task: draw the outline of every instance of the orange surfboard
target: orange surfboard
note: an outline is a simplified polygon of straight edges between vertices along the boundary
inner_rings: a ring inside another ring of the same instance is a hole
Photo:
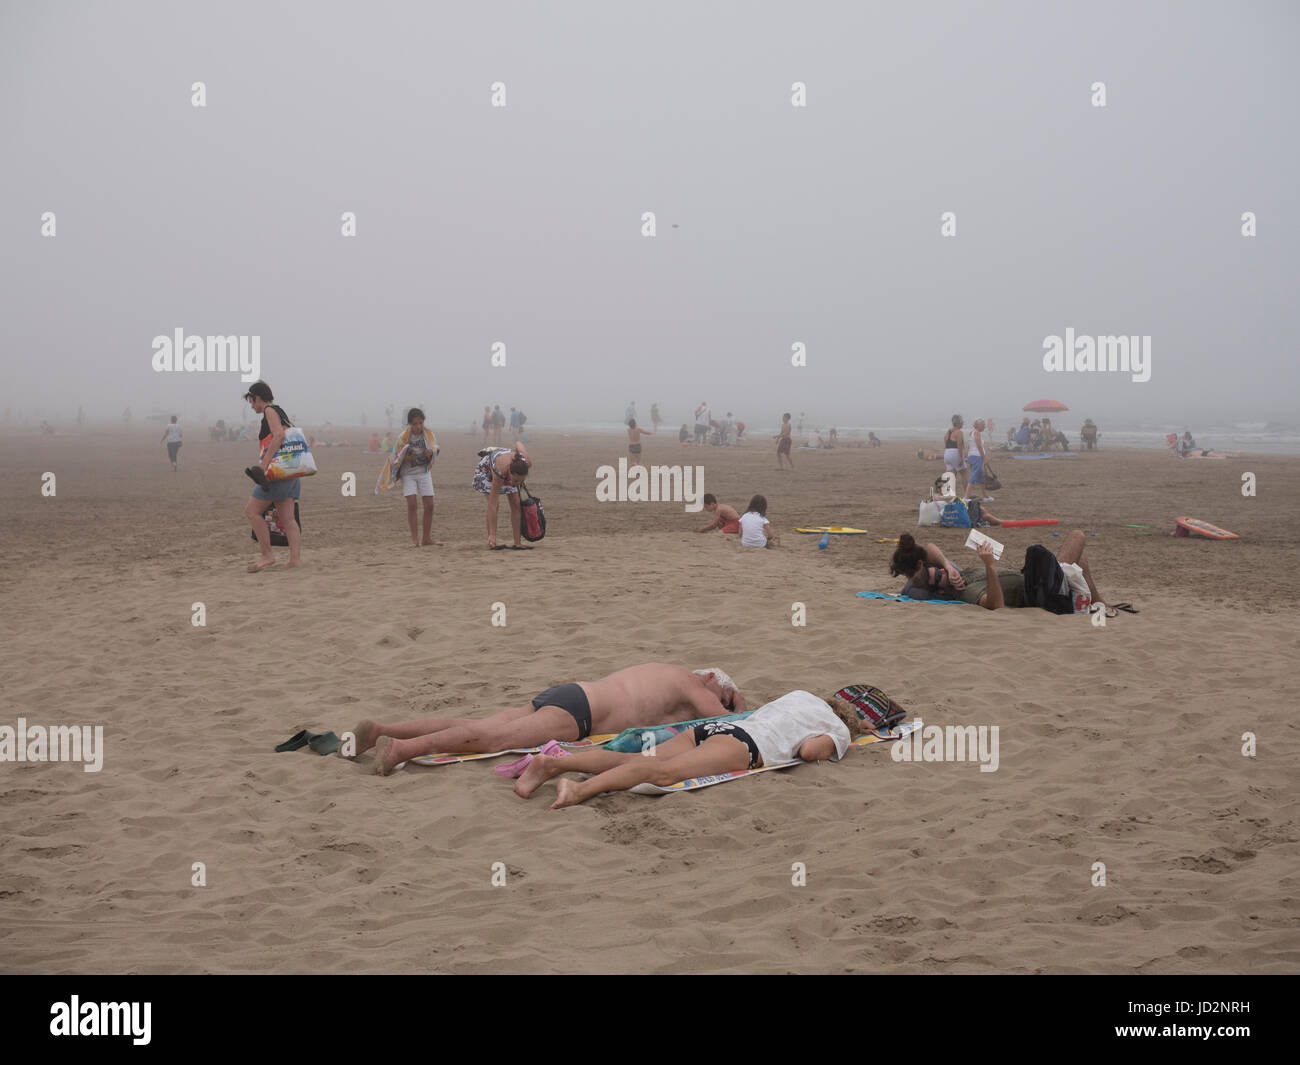
[[[1184,537],[1194,535],[1217,540],[1232,540],[1239,539],[1238,535],[1199,519],[1187,517],[1177,517],[1176,522],[1175,535]]]

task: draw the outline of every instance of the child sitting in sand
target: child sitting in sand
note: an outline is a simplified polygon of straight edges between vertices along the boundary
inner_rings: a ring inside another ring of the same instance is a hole
[[[763,495],[755,495],[750,502],[746,513],[739,518],[742,546],[761,547],[771,547],[777,544],[779,539],[766,517],[767,501]]]
[[[741,531],[740,516],[735,509],[725,504],[720,504],[712,493],[705,493],[703,497],[703,507],[711,516],[711,521],[696,531],[704,534],[718,528],[724,533],[734,534]]]
[[[663,787],[694,778],[738,772],[800,760],[807,761],[839,760],[863,729],[857,711],[833,696],[822,698],[798,689],[768,703],[741,721],[704,722],[645,752],[627,754],[597,749],[581,751],[560,757],[534,756],[513,787],[517,794],[526,799],[545,781],[569,772],[596,774],[582,781],[561,780],[552,810],[581,803],[600,793],[627,790],[645,782]]]

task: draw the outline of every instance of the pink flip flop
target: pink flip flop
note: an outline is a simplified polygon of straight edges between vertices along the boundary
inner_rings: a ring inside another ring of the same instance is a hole
[[[529,754],[516,761],[511,763],[494,767],[493,771],[496,776],[507,778],[517,778],[523,774],[533,759],[534,755]],[[550,757],[562,757],[570,754],[557,741],[551,740],[544,745],[538,753]]]

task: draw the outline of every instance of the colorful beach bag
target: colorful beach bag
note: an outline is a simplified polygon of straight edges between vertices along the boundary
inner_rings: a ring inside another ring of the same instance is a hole
[[[876,687],[868,685],[850,685],[834,693],[834,697],[848,703],[856,709],[866,732],[887,729],[903,721],[907,715],[905,709],[895,702],[885,693]]]
[[[530,542],[537,542],[544,538],[547,526],[545,513],[539,498],[530,494],[525,483],[521,487],[521,534],[524,539]]]
[[[305,436],[300,429],[290,427],[286,430],[279,450],[265,472],[268,480],[277,481],[313,475],[318,471]]]

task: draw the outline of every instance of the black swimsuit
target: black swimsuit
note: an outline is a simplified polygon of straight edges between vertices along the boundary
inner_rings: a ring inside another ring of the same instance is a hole
[[[734,722],[707,721],[695,726],[693,730],[694,738],[697,745],[714,736],[726,736],[744,742],[750,753],[749,769],[760,768],[763,764],[763,759],[756,743],[750,734]]]
[[[584,689],[577,683],[567,683],[548,688],[531,701],[535,712],[546,706],[555,706],[569,713],[578,725],[580,739],[585,739],[590,735],[592,726],[592,714],[587,695]]]

